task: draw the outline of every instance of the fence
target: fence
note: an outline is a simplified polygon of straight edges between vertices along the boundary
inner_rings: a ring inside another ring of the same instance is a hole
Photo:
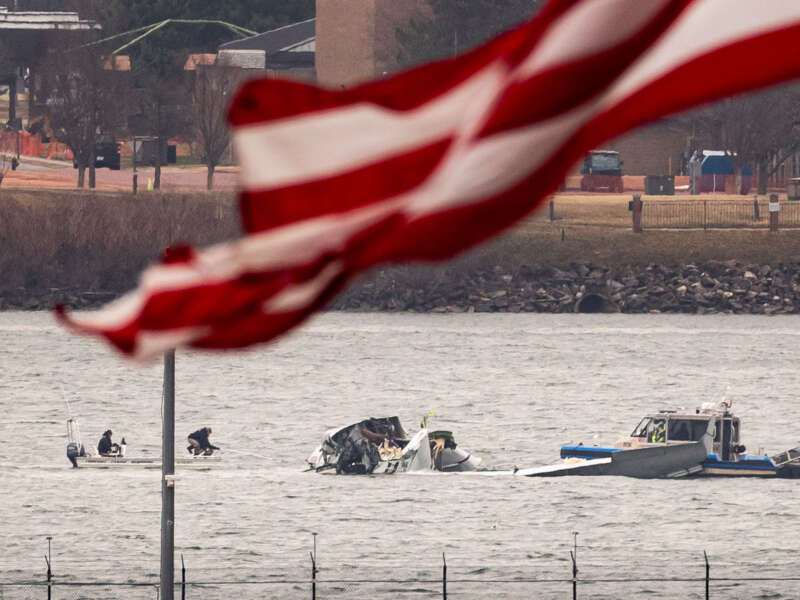
[[[577,547],[554,570],[553,565],[536,573],[523,561],[504,576],[485,576],[487,568],[450,566],[444,553],[438,566],[429,564],[415,568],[407,563],[360,567],[369,577],[321,576],[313,552],[304,576],[289,579],[284,572],[274,577],[262,577],[245,580],[213,579],[193,580],[182,568],[173,592],[173,598],[210,600],[264,598],[340,599],[345,598],[391,598],[411,596],[416,598],[474,600],[490,597],[519,598],[591,598],[595,600],[629,597],[642,593],[651,598],[672,598],[793,597],[800,579],[800,575],[781,576],[774,565],[739,565],[727,563],[712,577],[712,564],[705,553],[695,556],[694,564],[672,564],[668,562],[645,568],[639,574],[629,575],[608,564],[577,563]],[[158,581],[86,582],[60,580],[48,572],[49,578],[37,581],[0,582],[0,600],[89,600],[115,598],[130,600],[160,600]],[[402,577],[400,571],[416,570],[417,576]],[[389,572],[384,578],[376,576],[382,572]],[[352,573],[352,567],[341,572]]]
[[[689,228],[706,230],[716,228],[770,228],[771,213],[769,201],[755,199],[751,201],[703,199],[691,200],[645,200],[641,204],[642,213],[641,217],[642,228]],[[800,227],[800,202],[780,202],[777,214],[778,222],[782,228]]]

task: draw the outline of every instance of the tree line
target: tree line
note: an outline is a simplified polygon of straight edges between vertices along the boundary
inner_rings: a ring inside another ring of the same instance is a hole
[[[94,185],[94,155],[98,136],[108,132],[118,137],[151,136],[157,140],[155,186],[159,186],[162,148],[168,138],[183,134],[193,138],[208,169],[208,186],[228,144],[228,131],[224,115],[227,101],[242,78],[241,70],[200,64],[191,73],[183,70],[188,54],[214,51],[222,43],[235,38],[229,29],[216,24],[172,25],[161,28],[120,52],[130,58],[129,72],[110,53],[135,35],[99,42],[106,38],[172,18],[222,20],[255,31],[263,31],[314,16],[314,0],[233,0],[219,4],[196,0],[17,0],[20,10],[76,10],[82,17],[96,20],[103,29],[89,32],[62,32],[40,36],[26,45],[0,38],[0,73],[11,64],[27,64],[33,105],[47,134],[71,147],[78,169],[78,183],[82,186],[88,169],[90,186]],[[800,86],[792,84],[733,98],[681,115],[675,120],[686,132],[686,155],[710,146],[727,151],[738,175],[746,165],[758,171],[759,193],[766,193],[766,182],[800,146]],[[545,0],[427,0],[429,8],[396,30],[398,67],[404,67],[464,52],[535,14]]]
[[[183,134],[194,140],[201,159],[208,169],[208,188],[212,185],[214,171],[229,144],[229,133],[225,118],[226,105],[244,75],[240,69],[199,63],[189,72],[184,68],[188,56],[194,53],[214,53],[220,44],[238,38],[228,27],[210,21],[223,21],[254,32],[261,32],[314,16],[314,0],[234,0],[220,4],[189,0],[17,0],[16,10],[77,11],[81,18],[94,20],[101,28],[87,31],[54,31],[0,39],[0,72],[23,71],[30,97],[29,128],[65,144],[71,150],[78,170],[78,187],[84,186],[87,170],[89,187],[94,187],[96,152],[100,139],[146,136],[156,139],[154,187],[160,187],[161,165],[166,156],[166,139]],[[137,40],[146,27],[171,19],[191,19],[199,22],[188,24],[168,24]],[[128,41],[136,42],[115,53]]]

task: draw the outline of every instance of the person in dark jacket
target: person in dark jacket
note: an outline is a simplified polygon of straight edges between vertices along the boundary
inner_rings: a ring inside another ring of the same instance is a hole
[[[190,444],[187,448],[188,452],[193,452],[194,455],[198,455],[202,453],[205,455],[212,455],[214,450],[219,450],[219,448],[211,444],[209,440],[209,436],[212,432],[211,427],[204,427],[188,435],[188,440]]]
[[[115,456],[119,454],[120,446],[112,442],[112,430],[109,429],[105,431],[98,444],[97,451],[100,456]]]

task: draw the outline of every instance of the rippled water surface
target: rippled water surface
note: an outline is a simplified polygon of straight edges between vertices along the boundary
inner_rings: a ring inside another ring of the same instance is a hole
[[[485,467],[503,469],[553,463],[563,442],[610,443],[633,428],[643,413],[662,408],[687,408],[727,395],[743,422],[743,439],[749,450],[773,453],[799,444],[800,406],[797,400],[800,320],[792,317],[617,315],[495,315],[327,314],[278,344],[245,353],[177,353],[176,452],[185,452],[185,434],[205,424],[214,428],[213,442],[250,455],[223,453],[223,465],[208,471],[180,472],[176,488],[175,552],[184,556],[190,581],[308,579],[312,532],[316,532],[321,580],[438,578],[445,551],[452,598],[511,597],[572,597],[569,583],[457,583],[461,580],[566,579],[571,575],[569,553],[577,530],[579,575],[586,578],[653,578],[652,582],[582,585],[580,597],[615,598],[637,590],[653,598],[702,597],[702,583],[658,582],[662,577],[694,578],[703,576],[703,549],[709,553],[713,576],[733,578],[797,576],[797,481],[741,479],[647,481],[613,477],[532,479],[496,473],[337,477],[303,472],[304,460],[327,429],[372,416],[398,415],[410,431],[428,409],[437,412],[433,427],[451,429],[460,445],[483,458]],[[46,536],[53,536],[53,570],[61,581],[157,581],[159,569],[160,471],[71,469],[65,454],[66,397],[80,422],[85,444],[93,447],[106,427],[127,438],[129,455],[159,456],[162,365],[130,366],[98,343],[64,333],[46,313],[0,313],[0,491],[0,583],[43,578]],[[714,583],[720,598],[794,598],[798,582],[738,581]],[[310,597],[307,584],[204,589],[190,597]],[[409,585],[321,584],[319,597],[397,597]],[[442,585],[417,583],[412,597],[436,597]],[[4,599],[20,592],[6,586]]]

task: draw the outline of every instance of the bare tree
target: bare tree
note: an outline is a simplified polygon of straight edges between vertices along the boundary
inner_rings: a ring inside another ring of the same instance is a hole
[[[16,167],[16,156],[15,152],[16,146],[16,139],[15,141],[16,132],[11,130],[0,130],[0,184],[1,184],[8,170]]]
[[[212,189],[214,172],[230,143],[230,130],[226,119],[227,106],[234,91],[242,79],[242,69],[213,65],[197,65],[192,88],[194,126],[196,137],[202,151],[202,161],[207,167],[207,189]]]
[[[122,106],[125,97],[122,78],[115,68],[115,63],[100,55],[94,46],[65,47],[63,43],[49,52],[39,69],[40,83],[37,102],[43,109],[55,139],[66,144],[71,151],[78,169],[77,187],[84,187],[86,168],[89,167],[89,187],[95,187],[96,144],[100,133],[112,131],[117,127],[121,116],[125,112]]]
[[[736,177],[736,189],[741,189],[741,176],[744,166],[752,166],[758,170],[758,193],[765,195],[767,179],[778,170],[785,160],[800,148],[800,86],[794,85],[773,88],[763,92],[732,97],[697,112],[700,125],[718,140],[730,158]]]

